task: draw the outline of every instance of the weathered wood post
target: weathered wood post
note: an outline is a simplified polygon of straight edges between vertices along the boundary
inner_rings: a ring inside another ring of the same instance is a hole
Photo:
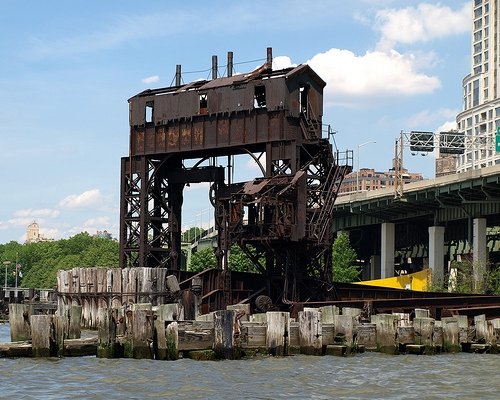
[[[469,327],[468,322],[468,317],[465,315],[456,315],[455,318],[457,319],[459,327],[459,340],[461,347],[461,351],[467,351],[475,336],[475,327]]]
[[[415,318],[429,318],[430,316],[430,310],[426,309],[420,309],[416,308],[415,311]]]
[[[358,345],[363,346],[365,350],[373,351],[377,351],[377,335],[376,324],[372,323],[363,323],[357,326],[357,337]]]
[[[183,306],[177,303],[172,304],[166,304],[158,306],[156,313],[156,318],[154,321],[154,334],[153,339],[156,359],[167,360],[176,360],[178,357],[178,327],[177,320],[183,320]]]
[[[428,354],[433,354],[435,351],[433,340],[433,336],[435,321],[433,318],[425,317],[417,317],[419,318],[414,318],[413,323],[415,331],[415,341],[416,345],[423,346],[423,351]]]
[[[343,307],[342,310],[342,315],[347,316],[351,316],[359,319],[362,310],[360,308],[352,307]]]
[[[184,320],[184,310],[182,305],[178,303],[170,303],[168,304],[163,304],[158,306],[156,310],[157,320],[170,321],[180,321]]]
[[[214,351],[217,358],[224,359],[235,359],[239,357],[239,352],[235,345],[235,338],[236,312],[233,310],[220,310],[214,312]]]
[[[178,355],[179,342],[178,329],[178,321],[173,321],[171,322],[166,322],[165,334],[166,354],[166,360],[177,360],[179,356]]]
[[[32,328],[32,351],[33,357],[49,357],[52,355],[51,348],[51,335],[52,315],[32,315],[30,318],[30,324]]]
[[[443,325],[442,321],[435,321],[434,328],[433,326],[433,331],[432,344],[436,352],[440,352],[443,350],[444,344],[444,334]]]
[[[319,319],[319,313],[317,309],[307,309],[309,310],[300,311],[298,315],[299,329],[299,337],[300,351],[302,354],[313,355],[322,355],[322,327],[321,322]]]
[[[491,337],[490,339],[487,323],[485,314],[481,314],[474,317],[474,325],[476,329],[476,342],[481,343],[487,343],[485,344],[491,343]]]
[[[371,316],[371,322],[376,324],[377,347],[380,352],[391,354],[398,354],[398,347],[396,343],[396,329],[397,321],[398,317],[392,314],[377,314]]]
[[[290,313],[286,312],[267,312],[266,348],[268,353],[274,356],[284,356],[288,355],[290,328]]]
[[[68,339],[77,339],[81,337],[81,330],[82,310],[82,306],[78,305],[71,305],[68,309]]]
[[[322,340],[323,346],[330,345],[334,344],[334,315],[338,315],[340,314],[338,306],[323,306],[319,308],[320,322],[321,320],[323,337]]]
[[[441,320],[443,328],[443,348],[445,352],[460,352],[459,332],[459,328],[458,321],[456,317],[442,317]]]
[[[354,333],[355,325],[355,318],[357,318],[349,313],[345,315],[334,315],[334,340],[335,344],[340,345],[344,345],[350,348],[353,346]]]
[[[475,337],[475,343],[471,345],[471,350],[478,352],[484,352],[490,349],[491,345],[491,339],[485,314],[481,314],[474,317]]]
[[[144,358],[153,358],[153,335],[152,322],[153,318],[152,313],[152,305],[149,303],[141,303],[139,304],[134,304],[125,312],[126,316],[126,330],[124,346],[124,357],[129,358],[143,359]]]
[[[64,326],[66,330],[65,333],[65,339],[79,339],[81,336],[82,309],[82,306],[78,305],[66,305],[58,304],[57,315],[58,315],[66,319]]]
[[[500,318],[495,318],[490,321],[492,329],[492,336],[493,346],[492,350],[497,353],[500,352]]]
[[[53,338],[55,343],[55,347],[56,355],[60,357],[64,356],[64,343],[67,338],[68,330],[68,318],[64,315],[55,315],[52,317],[53,329]]]
[[[119,355],[118,346],[116,341],[117,323],[117,317],[118,313],[117,310],[105,308],[100,308],[98,311],[98,333],[97,356],[99,358],[114,358]]]
[[[32,310],[30,306],[26,304],[11,303],[9,306],[9,319],[11,340],[12,342],[19,341],[26,341],[31,338],[30,315],[31,317]]]

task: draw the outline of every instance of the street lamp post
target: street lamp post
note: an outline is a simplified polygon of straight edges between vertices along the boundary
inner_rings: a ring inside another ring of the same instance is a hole
[[[357,162],[356,181],[356,193],[360,191],[359,188],[359,170],[360,166],[359,159],[360,148],[368,144],[373,144],[377,142],[375,141],[367,141],[357,146]]]
[[[3,264],[5,268],[4,275],[4,291],[6,291],[7,287],[7,274],[8,266],[12,263],[9,261],[3,261]]]

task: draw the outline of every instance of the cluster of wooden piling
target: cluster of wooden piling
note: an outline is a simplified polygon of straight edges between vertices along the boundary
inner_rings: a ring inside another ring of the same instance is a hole
[[[97,338],[81,339],[82,306],[67,306],[59,308],[55,314],[44,313],[40,314],[37,308],[29,304],[9,304],[9,319],[11,339],[11,343],[0,344],[0,356],[7,357],[29,357],[72,356],[95,355]]]
[[[317,308],[306,308],[298,313],[298,318],[291,318],[288,312],[269,312],[261,314],[250,314],[249,304],[231,306],[227,309],[204,315],[195,320],[185,320],[182,306],[178,303],[153,306],[149,303],[141,303],[119,308],[100,307],[97,318],[98,332],[97,338],[84,340],[80,339],[80,326],[77,322],[81,316],[81,306],[72,306],[59,309],[56,315],[29,315],[29,310],[13,303],[10,315],[12,341],[24,340],[8,353],[0,347],[0,355],[15,356],[64,356],[91,354],[104,358],[126,358],[172,360],[182,357],[201,359],[235,359],[260,353],[281,356],[298,354],[317,355],[345,355],[365,351],[378,351],[393,354],[404,353],[429,354],[464,351],[473,352],[498,352],[500,343],[500,318],[488,321],[483,314],[469,322],[467,316],[446,317],[438,321],[430,317],[428,310],[417,309],[411,315],[401,313],[372,315],[369,321],[361,319],[361,310],[357,308],[329,306]]]
[[[98,327],[97,321],[99,309],[104,307],[111,308],[120,308],[123,304],[142,303],[150,303],[154,306],[170,302],[180,295],[180,288],[175,276],[169,275],[166,268],[75,268],[68,270],[59,270],[57,274],[57,284],[58,306],[62,307],[74,304],[82,305],[82,326],[93,330]]]

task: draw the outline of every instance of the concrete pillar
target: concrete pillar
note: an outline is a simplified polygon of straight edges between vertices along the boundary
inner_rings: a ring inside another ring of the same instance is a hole
[[[394,223],[386,223],[381,223],[381,278],[388,278],[394,276],[394,264],[395,242],[395,227]]]
[[[475,289],[481,289],[484,275],[487,265],[487,244],[486,229],[487,227],[485,218],[473,218],[473,241],[472,245],[473,251],[473,265],[474,285]]]
[[[380,255],[372,255],[370,258],[370,280],[379,279],[380,279],[381,275],[381,259]]]
[[[445,228],[442,226],[431,226],[428,228],[429,236],[429,266],[431,270],[432,274],[432,281],[434,284],[441,285],[443,284],[444,274],[444,236]]]

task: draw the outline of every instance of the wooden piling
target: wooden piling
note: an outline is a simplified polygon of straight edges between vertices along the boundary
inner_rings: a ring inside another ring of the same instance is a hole
[[[348,350],[353,347],[353,343],[355,324],[355,317],[356,313],[355,309],[349,309],[349,311],[346,310],[347,314],[345,315],[334,315],[334,344],[339,345],[343,345],[347,346]]]
[[[305,310],[299,312],[298,316],[299,328],[299,333],[300,353],[310,355],[322,355],[322,327],[321,322],[319,319],[319,315],[318,310]]]
[[[266,342],[266,348],[268,353],[275,356],[284,356],[288,355],[290,324],[290,314],[287,312],[267,312],[267,319]]]
[[[491,340],[488,328],[488,323],[487,323],[485,314],[480,314],[482,315],[475,316],[474,319],[474,325],[476,329],[475,331],[476,335],[475,339],[476,343],[491,344]]]
[[[443,330],[443,350],[446,352],[452,352],[452,353],[460,351],[459,332],[459,328],[458,321],[456,317],[444,317],[441,319]]]
[[[426,309],[417,309],[419,308],[415,309],[415,318],[429,318],[430,316],[430,310]]]
[[[438,321],[436,320],[434,324],[433,331],[432,344],[434,348],[435,352],[440,352],[443,350],[444,344],[444,332],[443,325],[442,321]]]
[[[176,320],[171,322],[166,322],[165,334],[166,352],[166,360],[177,360],[178,358],[179,337],[178,336],[178,324]]]
[[[376,324],[377,348],[380,352],[391,354],[398,354],[398,347],[396,343],[396,329],[397,321],[398,317],[392,314],[379,314],[371,316],[371,322]]]
[[[184,321],[184,309],[182,305],[178,303],[170,303],[168,304],[163,304],[158,306],[155,313],[158,320],[163,321]]]
[[[11,339],[12,342],[22,341],[26,341],[31,339],[31,335],[30,318],[32,310],[30,306],[26,304],[11,303],[9,306],[9,319]]]
[[[141,303],[137,304],[133,304],[125,313],[126,315],[126,329],[123,341],[123,345],[124,357],[128,358],[145,359],[152,358],[154,357],[153,348],[153,327],[152,305],[149,303]]]
[[[53,333],[53,338],[55,345],[55,349],[57,357],[64,357],[64,352],[65,340],[67,339],[68,325],[68,320],[65,315],[52,315]]]
[[[435,347],[433,341],[433,336],[435,321],[433,318],[425,317],[417,317],[419,318],[414,318],[413,323],[415,331],[415,344],[418,345],[425,346],[425,353],[429,354],[433,354],[435,351]]]
[[[33,357],[49,357],[52,355],[51,348],[51,333],[52,315],[32,315],[30,318],[30,324],[32,328],[32,353]]]
[[[357,341],[359,346],[364,346],[365,349],[369,351],[373,351],[377,350],[377,337],[376,324],[372,323],[364,323],[359,325],[358,324],[357,333]]]
[[[222,310],[214,312],[214,351],[218,359],[234,359],[239,358],[239,353],[235,345],[234,329],[236,321],[236,312],[233,310]]]
[[[117,326],[116,322],[117,314],[117,310],[105,308],[100,308],[98,312],[98,329],[97,358],[116,358],[119,354],[116,338]]]
[[[68,334],[67,339],[77,339],[81,338],[82,312],[82,306],[78,305],[71,305],[68,309]]]

